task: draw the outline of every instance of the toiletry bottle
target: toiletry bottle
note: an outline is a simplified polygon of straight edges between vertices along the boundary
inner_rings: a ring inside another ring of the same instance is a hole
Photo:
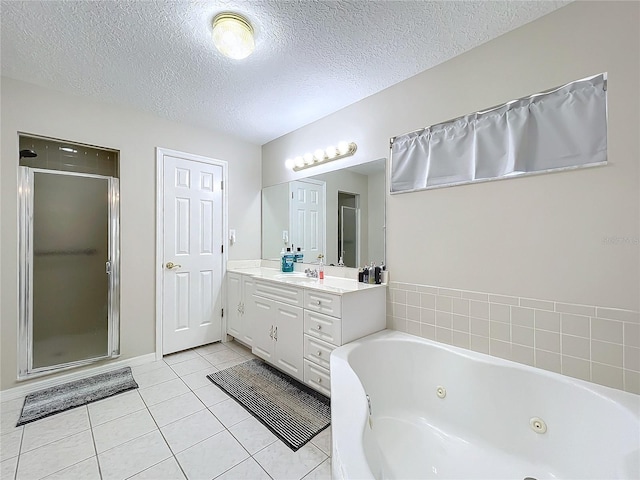
[[[383,284],[387,284],[388,282],[388,272],[386,268],[386,266],[383,261],[381,265],[381,283]]]
[[[374,262],[371,262],[369,269],[368,282],[370,284],[375,284],[375,271]]]
[[[286,252],[284,256],[283,267],[283,272],[293,272],[294,268],[294,256],[291,252],[291,249],[288,247]]]
[[[374,267],[375,271],[375,279],[374,283],[377,284],[381,284],[381,267],[377,266]]]
[[[301,247],[297,247],[297,251],[295,255],[295,261],[298,263],[303,263],[303,254],[301,251]]]
[[[358,272],[358,280],[361,284],[363,281],[364,277],[364,273],[362,268],[360,268]]]
[[[295,249],[293,244],[291,244],[291,250],[293,257],[294,264],[296,261],[297,263],[297,258],[295,254]]]
[[[321,253],[319,256],[318,254],[319,261],[318,274],[318,278],[321,280],[325,279],[324,278],[324,265],[323,256]]]
[[[281,250],[280,254],[281,266],[281,271],[284,272],[285,272],[285,253],[284,246]]]
[[[367,266],[365,265],[363,268],[363,283],[369,283],[369,270]]]

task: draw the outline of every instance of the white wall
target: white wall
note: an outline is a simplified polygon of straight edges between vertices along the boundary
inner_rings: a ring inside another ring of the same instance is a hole
[[[287,181],[299,175],[284,168],[284,159],[318,145],[332,144],[340,140],[355,141],[359,147],[354,157],[318,167],[317,173],[388,156],[390,137],[601,72],[609,72],[609,165],[604,167],[469,185],[387,197],[387,259],[392,280],[405,282],[582,304],[639,310],[639,155],[638,132],[640,128],[639,76],[640,43],[638,23],[640,5],[636,2],[576,2],[464,54],[263,146],[263,186]],[[629,239],[629,243],[606,243],[611,236]]]
[[[156,147],[163,147],[228,161],[229,227],[237,230],[237,242],[229,248],[229,259],[260,258],[260,147],[212,131],[179,124],[129,109],[95,102],[8,79],[2,77],[1,92],[1,121],[2,139],[0,168],[1,202],[1,289],[2,293],[1,316],[1,390],[15,386],[18,302],[17,239],[17,190],[18,132],[33,134],[120,150],[121,238],[121,359],[155,352],[155,251]]]

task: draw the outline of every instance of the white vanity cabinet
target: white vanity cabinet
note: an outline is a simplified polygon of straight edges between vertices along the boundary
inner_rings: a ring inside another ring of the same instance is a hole
[[[246,299],[250,299],[254,289],[255,281],[252,276],[233,272],[227,272],[227,333],[251,348],[253,341],[253,328],[252,321],[254,317],[251,313],[251,302],[247,302]]]
[[[386,287],[381,285],[373,286],[361,284],[351,280],[326,278],[322,282],[292,277],[287,281],[281,280],[288,277],[265,270],[248,275],[231,272],[227,274],[228,306],[231,311],[227,321],[227,333],[252,346],[252,353],[284,372],[325,395],[330,396],[330,354],[336,347],[386,328]],[[236,304],[241,306],[237,318],[234,309]]]
[[[298,380],[303,381],[303,346],[301,341],[303,326],[302,289],[260,280],[256,280],[255,288],[251,301],[254,316],[252,353],[268,362]]]

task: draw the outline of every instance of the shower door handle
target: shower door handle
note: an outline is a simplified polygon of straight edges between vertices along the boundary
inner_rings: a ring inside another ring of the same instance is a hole
[[[112,266],[110,261],[107,261],[105,264],[106,274],[110,275],[112,272]]]

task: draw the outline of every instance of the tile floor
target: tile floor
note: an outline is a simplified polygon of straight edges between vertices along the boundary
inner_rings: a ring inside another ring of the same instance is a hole
[[[309,480],[330,479],[330,428],[322,432],[306,445],[294,453],[240,406],[206,378],[207,374],[252,358],[250,351],[234,342],[225,344],[218,343],[167,356],[161,361],[147,364],[131,369],[140,388],[19,427],[15,427],[23,403],[22,399],[0,403],[0,479],[33,480],[42,478],[66,480],[167,479],[302,479]]]

